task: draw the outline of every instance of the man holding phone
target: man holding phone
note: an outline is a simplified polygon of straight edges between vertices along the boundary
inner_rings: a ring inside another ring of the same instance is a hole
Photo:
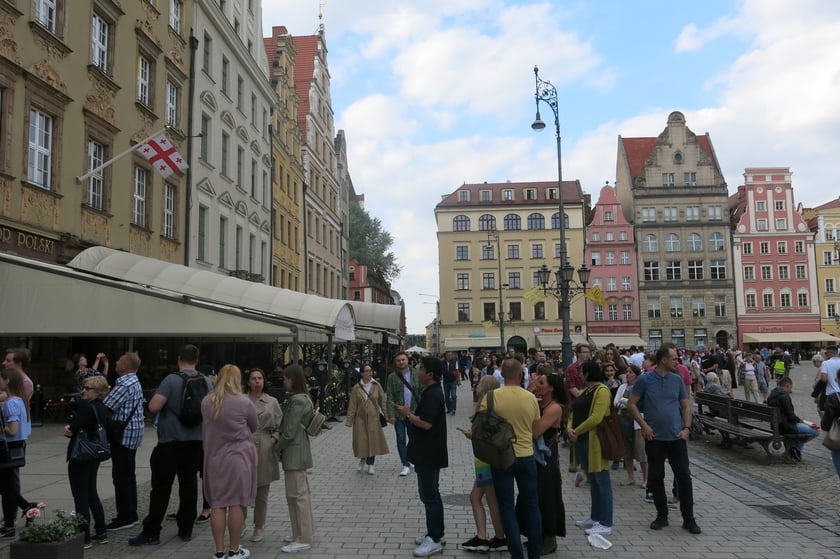
[[[416,396],[420,391],[420,386],[417,373],[410,368],[407,354],[399,351],[394,358],[395,371],[389,375],[386,384],[386,412],[389,423],[393,425],[395,429],[397,449],[402,465],[402,469],[399,475],[405,478],[411,471],[411,465],[407,456],[407,429],[408,423],[406,418],[396,412],[395,406],[406,406],[413,412],[417,407]]]

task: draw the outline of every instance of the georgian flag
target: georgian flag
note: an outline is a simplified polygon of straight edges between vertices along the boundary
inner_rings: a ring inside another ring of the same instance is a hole
[[[140,145],[136,148],[139,153],[150,162],[161,175],[165,179],[175,172],[180,172],[188,168],[188,164],[166,137],[165,133],[162,133],[157,136]]]

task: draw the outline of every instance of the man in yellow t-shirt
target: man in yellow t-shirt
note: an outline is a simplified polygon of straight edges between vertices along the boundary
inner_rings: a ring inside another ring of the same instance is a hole
[[[538,501],[536,462],[533,453],[534,430],[540,418],[539,405],[535,396],[520,386],[523,374],[522,363],[515,359],[507,359],[503,362],[501,372],[505,381],[504,386],[493,391],[494,412],[505,419],[512,425],[516,438],[514,443],[515,463],[506,469],[492,468],[492,476],[503,524],[508,540],[508,549],[513,559],[520,559],[524,557],[515,507],[514,492],[514,480],[518,489],[520,501],[524,507],[525,517],[529,519],[526,529],[528,540],[528,555],[530,559],[539,559],[542,541],[542,524]],[[487,408],[486,397],[479,404],[479,411]]]

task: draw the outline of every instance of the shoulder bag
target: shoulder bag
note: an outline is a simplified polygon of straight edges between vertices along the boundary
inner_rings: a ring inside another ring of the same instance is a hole
[[[4,438],[0,442],[0,469],[6,469],[17,468],[25,466],[25,449],[26,445],[25,441],[8,441]],[[5,433],[6,423],[1,411],[0,414],[0,430]]]
[[[823,440],[823,446],[831,450],[840,450],[840,417],[836,417],[832,423],[829,431],[827,431]],[[835,394],[835,396],[840,402],[840,394]]]
[[[108,442],[107,433],[100,421],[95,405],[91,403],[91,408],[96,419],[97,425],[96,437],[92,439],[88,435],[86,429],[82,428],[77,432],[71,446],[69,458],[69,462],[100,462],[109,459],[111,456],[110,446]]]
[[[610,404],[608,413],[603,418],[596,428],[596,432],[600,443],[602,459],[612,461],[621,459],[625,453],[624,440],[621,427],[621,419],[614,406]],[[593,393],[593,407],[595,396]]]
[[[126,420],[119,421],[112,419],[107,419],[105,424],[108,440],[110,444],[121,444],[122,438],[126,428],[131,421],[141,403],[143,402],[142,395],[141,397]]]

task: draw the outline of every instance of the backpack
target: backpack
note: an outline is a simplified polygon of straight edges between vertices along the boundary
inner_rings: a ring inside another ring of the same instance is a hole
[[[204,397],[209,393],[209,388],[207,380],[203,374],[190,375],[181,371],[180,375],[183,381],[181,400],[181,413],[177,415],[182,424],[188,427],[198,427],[202,422],[201,403]]]
[[[471,438],[474,455],[480,460],[489,464],[491,468],[502,469],[507,469],[515,462],[513,443],[516,439],[512,425],[506,420],[494,412],[493,399],[493,390],[487,392],[487,408],[476,413],[473,419]]]

